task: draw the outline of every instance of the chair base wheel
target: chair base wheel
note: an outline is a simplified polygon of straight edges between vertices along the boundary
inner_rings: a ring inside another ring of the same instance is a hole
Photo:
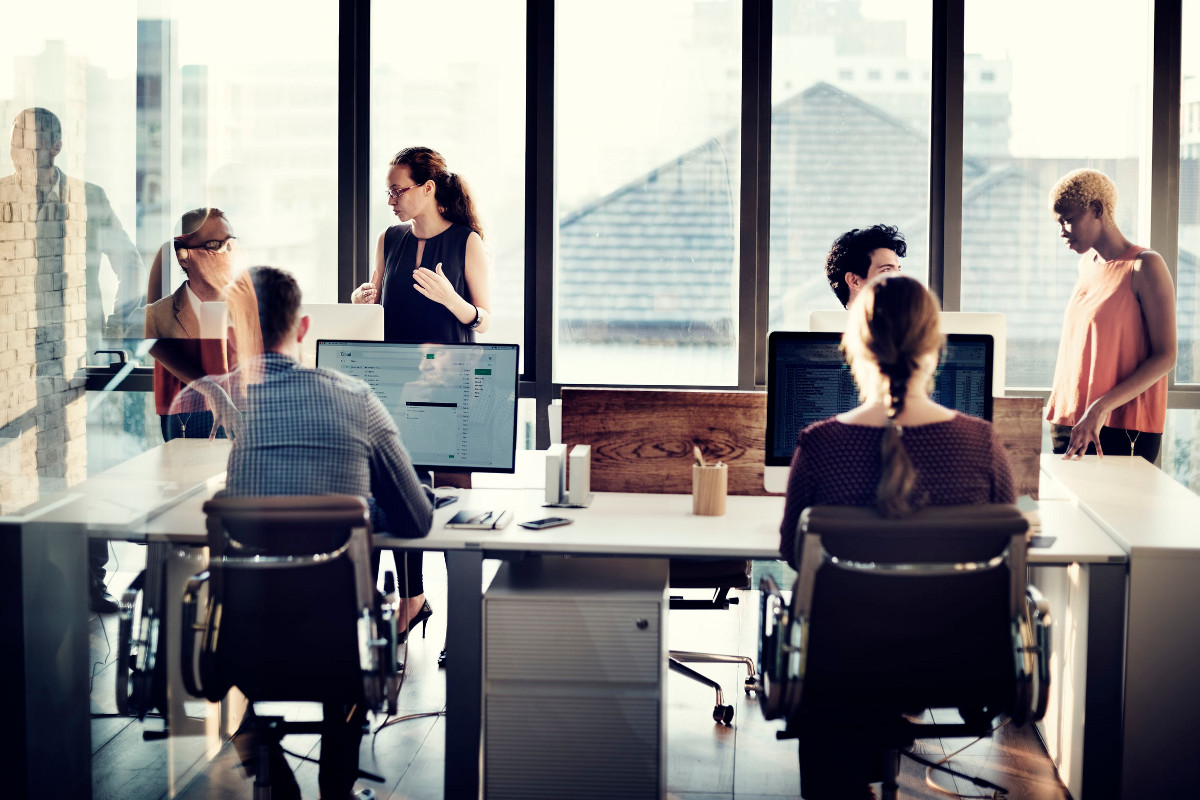
[[[757,692],[760,689],[756,677],[748,677],[744,683],[744,690],[746,694]]]
[[[730,705],[715,705],[713,713],[713,718],[716,722],[728,725],[732,721],[734,714],[734,708]]]

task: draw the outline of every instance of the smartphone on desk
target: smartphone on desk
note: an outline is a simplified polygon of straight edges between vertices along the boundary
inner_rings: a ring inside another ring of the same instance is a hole
[[[573,520],[568,518],[556,517],[548,517],[548,518],[519,522],[518,525],[525,528],[535,530],[571,524]]]

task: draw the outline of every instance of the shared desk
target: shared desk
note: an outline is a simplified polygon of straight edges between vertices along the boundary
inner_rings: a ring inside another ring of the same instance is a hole
[[[1200,514],[1200,500],[1140,459],[1068,462],[1044,456],[1040,512],[1043,533],[1057,537],[1051,547],[1030,550],[1029,559],[1036,581],[1055,605],[1056,691],[1042,734],[1075,798],[1158,796],[1196,776],[1200,767],[1189,751],[1200,707],[1200,620],[1189,613],[1200,596],[1200,545],[1187,542]],[[28,774],[78,765],[64,784],[90,791],[90,753],[88,732],[85,537],[100,536],[158,543],[176,553],[204,544],[202,504],[223,482],[228,443],[176,439],[86,482],[64,497],[7,524],[19,530],[25,550],[26,732],[29,738]],[[477,489],[463,490],[460,502],[436,511],[432,532],[420,540],[377,537],[377,545],[446,552],[449,586],[445,795],[477,798],[480,784],[482,574],[484,558],[516,559],[546,555],[771,559],[777,552],[782,497],[731,496],[723,517],[693,517],[689,495],[599,493],[589,508],[553,510],[576,524],[551,529],[450,530],[443,523],[461,508],[512,509],[516,521],[544,516],[543,492],[518,476],[476,476]]]

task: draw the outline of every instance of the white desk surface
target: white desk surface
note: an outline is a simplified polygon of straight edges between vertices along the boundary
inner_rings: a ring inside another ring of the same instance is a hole
[[[63,493],[60,501],[51,505],[31,520],[37,524],[78,525],[87,530],[90,535],[117,538],[142,538],[144,526],[174,506],[193,498],[201,500],[211,495],[224,478],[230,446],[226,439],[217,441],[178,439],[152,449],[79,484]]]
[[[387,540],[388,545],[431,550],[477,549],[611,555],[776,558],[783,496],[729,496],[724,517],[695,517],[691,512],[691,495],[598,493],[589,509],[542,508],[543,452],[519,450],[516,474],[475,474],[475,489],[459,491],[460,501],[438,510],[429,536],[415,540]],[[195,544],[205,539],[202,503],[223,484],[230,443],[225,440],[176,440],[151,450],[86,481],[70,493],[71,500],[46,510],[37,521],[85,525],[91,534]],[[1078,501],[1079,486],[1093,480],[1092,495],[1145,497],[1145,492],[1168,493],[1180,505],[1194,504],[1192,519],[1200,517],[1200,501],[1150,465],[1129,465],[1130,459],[1109,458],[1102,464],[1066,462],[1044,456],[1040,508],[1043,534],[1056,537],[1052,547],[1029,550],[1030,563],[1103,563],[1124,561],[1127,553],[1108,534],[1121,529],[1120,502],[1112,499],[1113,511]],[[512,509],[514,519],[503,531],[444,529],[444,522],[467,506],[484,510]],[[521,529],[516,522],[559,515],[576,520],[572,525],[538,530]],[[1141,502],[1125,512],[1143,526],[1152,504]],[[1146,530],[1142,535],[1155,536],[1162,532]]]
[[[1043,475],[1049,475],[1130,557],[1147,556],[1161,558],[1200,558],[1200,498],[1141,457],[1111,456],[1103,458],[1088,455],[1077,461],[1065,461],[1055,455],[1042,455],[1041,460]]]

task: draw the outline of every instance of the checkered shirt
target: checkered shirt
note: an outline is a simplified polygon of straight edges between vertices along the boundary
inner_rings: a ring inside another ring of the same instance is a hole
[[[307,369],[285,355],[267,352],[262,357],[262,382],[249,385],[242,423],[231,449],[225,495],[240,496],[336,494],[359,495],[370,499],[374,530],[405,538],[425,537],[432,524],[432,505],[416,474],[393,419],[365,382],[328,369]]]

